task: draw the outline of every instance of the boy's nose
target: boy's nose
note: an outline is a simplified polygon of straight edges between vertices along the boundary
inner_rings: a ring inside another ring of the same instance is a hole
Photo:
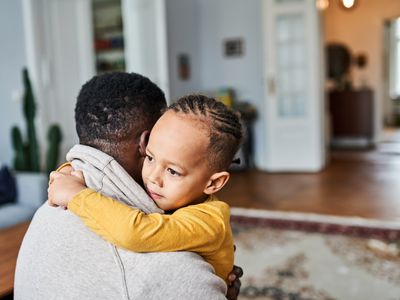
[[[149,174],[148,178],[150,182],[160,187],[162,187],[162,180],[161,171],[156,168]]]

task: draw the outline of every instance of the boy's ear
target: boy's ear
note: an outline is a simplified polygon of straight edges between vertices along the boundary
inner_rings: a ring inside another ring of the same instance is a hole
[[[148,142],[150,133],[147,129],[145,132],[144,130],[140,136],[139,145],[139,152],[142,157],[144,157],[146,154],[146,149]]]
[[[214,173],[210,178],[208,182],[206,187],[203,192],[208,195],[215,193],[221,189],[228,181],[230,177],[230,174],[226,171],[221,171],[223,172]]]

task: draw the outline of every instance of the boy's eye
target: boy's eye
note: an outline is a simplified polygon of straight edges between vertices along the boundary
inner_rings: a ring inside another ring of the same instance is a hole
[[[181,174],[173,169],[169,168],[167,170],[171,175],[176,176],[181,176]]]

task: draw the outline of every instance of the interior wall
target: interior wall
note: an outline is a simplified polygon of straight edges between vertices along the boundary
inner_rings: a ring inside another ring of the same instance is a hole
[[[384,24],[385,20],[391,19],[400,15],[400,2],[397,0],[371,0],[365,1],[359,0],[357,6],[353,9],[347,11],[340,7],[337,1],[330,1],[330,7],[324,12],[325,42],[339,42],[344,44],[349,47],[353,54],[365,53],[368,60],[367,66],[362,70],[353,69],[351,74],[353,81],[354,87],[358,88],[362,86],[363,82],[373,89],[375,96],[375,140],[379,140],[379,135],[381,131],[383,122],[383,114],[390,114],[390,108],[385,106],[384,73]]]
[[[11,144],[11,127],[16,124],[25,132],[25,124],[23,118],[21,97],[23,92],[22,69],[26,66],[27,62],[25,51],[24,29],[22,5],[22,0],[6,0],[0,2],[0,38],[3,42],[1,47],[0,64],[0,108],[1,106],[0,115],[0,162],[11,166],[13,157],[13,152]]]
[[[166,9],[167,13],[167,29],[169,72],[170,94],[171,101],[187,94],[200,91],[200,42],[199,38],[200,30],[200,19],[197,1],[179,0],[168,0]],[[189,78],[184,80],[179,77],[178,58],[182,53],[189,58],[190,74]]]
[[[168,36],[170,75],[171,97],[175,98],[188,93],[200,91],[205,92],[213,92],[226,87],[233,88],[239,101],[247,101],[253,104],[259,112],[264,112],[263,69],[261,0],[248,1],[244,0],[172,0],[167,2],[168,22]],[[265,152],[264,145],[266,137],[263,129],[264,115],[260,113],[254,127],[255,139],[255,161],[256,165],[262,160]],[[244,54],[239,57],[225,57],[223,51],[223,41],[228,38],[242,38],[244,42]],[[191,71],[191,79],[187,81],[180,80],[177,76],[177,57],[178,53],[186,53],[190,55]]]
[[[255,163],[259,166],[264,159],[266,135],[264,129],[265,116],[264,101],[264,83],[263,48],[261,0],[218,0],[198,0],[200,7],[201,22],[200,26],[201,72],[201,90],[214,90],[223,87],[231,87],[235,90],[238,101],[247,101],[254,105],[258,112],[258,118],[254,125],[254,139]],[[228,38],[242,38],[244,42],[244,54],[240,57],[225,57],[223,53],[223,41]]]

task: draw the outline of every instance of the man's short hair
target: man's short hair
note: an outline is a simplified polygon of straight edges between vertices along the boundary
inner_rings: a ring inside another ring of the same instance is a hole
[[[167,105],[164,94],[159,87],[147,78],[141,75],[134,73],[127,73],[117,72],[103,74],[94,77],[83,85],[78,95],[75,111],[76,130],[81,144],[92,146],[101,149],[103,144],[111,144],[125,142],[134,137],[138,137],[143,131],[151,129]]]

